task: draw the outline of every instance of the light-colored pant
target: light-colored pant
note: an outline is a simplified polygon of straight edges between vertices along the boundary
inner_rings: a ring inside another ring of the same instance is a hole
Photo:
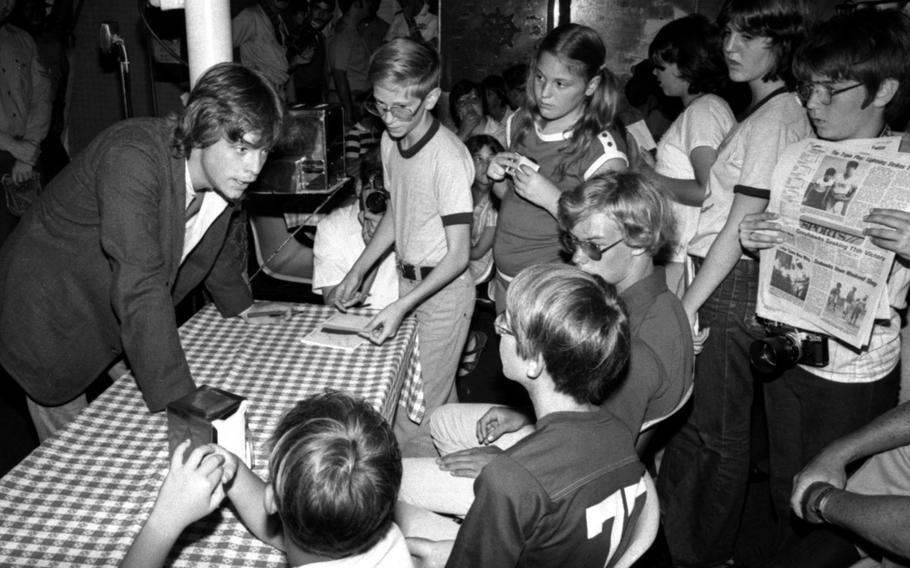
[[[43,442],[76,418],[80,411],[88,405],[86,394],[81,394],[69,402],[56,406],[44,406],[27,397],[27,406],[38,435],[39,442]]]
[[[434,513],[464,517],[474,500],[473,486],[475,479],[455,476],[440,469],[435,458],[404,458],[403,463],[403,476],[398,499],[412,506],[396,509],[396,519],[407,536],[419,536],[435,540],[444,540],[455,538],[449,534],[454,524],[451,520]],[[476,423],[494,404],[448,404],[437,409],[430,418],[430,431],[437,449],[441,455],[479,446],[476,437]],[[527,426],[514,433],[506,434],[493,443],[502,449],[507,449],[534,431],[533,427]]]
[[[456,401],[455,380],[457,369],[470,327],[475,297],[475,287],[466,270],[464,273],[421,303],[414,311],[418,324],[418,339],[426,416],[430,416],[435,409],[447,403]],[[399,442],[403,447],[411,439],[423,433],[428,433],[428,428],[411,422],[406,412],[397,411],[394,429]],[[399,295],[404,296],[416,287],[420,282],[399,278]]]

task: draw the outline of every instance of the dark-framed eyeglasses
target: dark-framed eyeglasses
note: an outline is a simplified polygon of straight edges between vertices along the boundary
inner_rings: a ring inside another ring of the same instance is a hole
[[[602,259],[604,253],[605,253],[624,241],[624,237],[606,246],[599,245],[589,240],[583,240],[579,239],[569,231],[562,231],[560,235],[560,241],[563,248],[566,252],[572,254],[577,249],[581,250],[585,255],[593,261],[598,261]]]
[[[420,108],[425,100],[422,98],[420,102],[413,110],[405,106],[396,104],[392,105],[386,105],[377,101],[371,96],[364,104],[364,108],[370,113],[382,119],[388,112],[395,118],[402,121],[409,121],[413,119],[416,113]]]
[[[863,83],[857,83],[843,88],[835,89],[832,83],[828,82],[805,82],[798,85],[796,90],[798,99],[803,106],[807,106],[813,94],[816,95],[818,103],[822,105],[827,105],[831,103],[833,97],[837,95],[854,89],[863,85]]]
[[[495,332],[501,336],[514,336],[514,332],[508,323],[508,319],[505,311],[496,316],[493,323]]]

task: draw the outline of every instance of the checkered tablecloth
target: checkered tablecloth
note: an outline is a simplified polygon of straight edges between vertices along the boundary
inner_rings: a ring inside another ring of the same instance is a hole
[[[78,419],[58,435],[44,443],[0,481],[0,566],[117,566],[148,515],[168,466],[167,420],[164,413],[149,414],[131,375],[121,378],[81,414]],[[210,305],[179,330],[196,383],[216,386],[249,399],[248,419],[255,449],[253,470],[265,477],[267,469],[267,439],[283,413],[299,399],[328,388],[346,391],[370,401],[390,421],[399,402],[413,420],[421,421],[424,410],[416,337],[416,322],[412,317],[404,321],[396,336],[380,347],[369,344],[348,352],[304,345],[299,340],[332,313],[330,307],[302,305],[289,321],[253,326],[237,318],[223,319]],[[227,505],[186,529],[170,555],[171,566],[285,566],[283,555],[250,535]]]

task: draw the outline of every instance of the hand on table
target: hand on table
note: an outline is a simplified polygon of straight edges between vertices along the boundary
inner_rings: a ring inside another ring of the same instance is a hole
[[[237,456],[220,445],[212,443],[205,446],[215,453],[223,458],[222,473],[221,483],[225,486],[229,487],[237,473],[241,461]]]
[[[437,459],[436,461],[440,469],[458,477],[475,478],[479,475],[483,468],[498,455],[503,452],[498,446],[484,446],[486,447],[471,448],[451,453]]]
[[[187,440],[178,445],[171,459],[171,466],[157,496],[155,508],[163,511],[174,525],[184,527],[216,510],[225,496],[222,486],[225,458],[208,446],[197,447],[183,460],[191,441]]]
[[[334,295],[333,305],[341,312],[346,312],[348,308],[352,307],[362,302],[365,297],[362,292],[359,292],[363,279],[362,275],[357,274],[349,271],[333,291]]]
[[[390,304],[382,310],[374,317],[370,321],[366,326],[366,331],[361,335],[368,339],[373,343],[378,345],[383,343],[388,338],[394,336],[406,314],[402,308],[399,301]]]
[[[532,423],[530,418],[523,413],[512,408],[501,406],[496,406],[491,408],[477,421],[476,428],[476,436],[479,444],[488,444],[492,443],[505,434],[517,431],[521,428]]]

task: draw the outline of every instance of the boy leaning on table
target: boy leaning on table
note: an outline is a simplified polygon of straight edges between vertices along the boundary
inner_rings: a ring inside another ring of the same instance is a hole
[[[373,99],[366,104],[367,109],[381,118],[386,126],[380,146],[386,188],[390,194],[389,209],[377,228],[372,240],[336,289],[335,305],[342,310],[361,301],[364,297],[360,290],[365,275],[394,243],[399,269],[399,299],[380,311],[367,326],[370,341],[381,343],[396,332],[403,318],[412,312],[416,315],[422,376],[427,415],[441,405],[455,400],[454,380],[473,312],[475,288],[467,269],[470,249],[470,229],[473,217],[471,186],[474,175],[473,160],[467,149],[454,133],[439,123],[430,112],[439,99],[440,62],[438,54],[425,44],[400,37],[384,45],[373,54],[368,75],[373,86]],[[400,413],[394,428],[402,444],[419,434],[418,427]]]
[[[372,407],[343,393],[329,392],[301,401],[284,416],[273,434],[268,481],[263,481],[233,454],[214,444],[200,446],[185,456],[189,440],[175,449],[168,472],[151,513],[120,566],[126,568],[163,566],[166,556],[185,527],[217,509],[225,495],[230,499],[242,521],[257,538],[285,552],[289,566],[348,568],[407,568],[413,565],[403,536],[391,519],[402,476],[401,456],[392,429]]]

